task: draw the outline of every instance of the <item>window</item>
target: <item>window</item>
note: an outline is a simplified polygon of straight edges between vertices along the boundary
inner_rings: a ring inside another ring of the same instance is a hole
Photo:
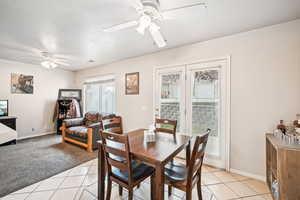
[[[94,111],[98,112],[111,113],[115,113],[115,84],[114,77],[108,76],[104,77],[100,77],[88,80],[84,83],[85,99],[85,112]]]

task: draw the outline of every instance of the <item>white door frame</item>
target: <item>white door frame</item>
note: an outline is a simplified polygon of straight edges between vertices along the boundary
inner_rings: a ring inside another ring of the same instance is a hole
[[[178,64],[161,66],[154,66],[153,75],[153,119],[155,119],[155,111],[156,101],[157,101],[155,96],[157,91],[156,90],[156,74],[157,70],[171,68],[190,65],[197,64],[206,63],[216,61],[225,61],[227,64],[224,70],[225,76],[225,83],[226,81],[225,92],[225,104],[224,102],[225,107],[224,109],[226,122],[224,122],[225,132],[225,168],[228,172],[230,168],[230,157],[231,135],[231,59],[230,55],[225,57],[215,58],[210,59],[200,60],[182,63]]]

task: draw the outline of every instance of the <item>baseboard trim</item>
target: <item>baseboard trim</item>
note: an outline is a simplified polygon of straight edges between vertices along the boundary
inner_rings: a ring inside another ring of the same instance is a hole
[[[51,131],[49,132],[45,132],[40,134],[32,135],[23,137],[19,137],[18,136],[17,141],[20,140],[26,139],[33,138],[46,135],[53,134],[55,133],[55,131]]]
[[[230,170],[230,172],[238,174],[244,176],[258,180],[265,182],[266,182],[266,177],[264,176],[259,175],[250,173],[248,172],[246,172],[239,170],[231,168],[230,168],[229,172]]]

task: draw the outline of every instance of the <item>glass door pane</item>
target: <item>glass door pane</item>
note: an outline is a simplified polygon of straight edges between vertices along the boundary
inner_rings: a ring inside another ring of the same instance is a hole
[[[219,124],[220,120],[220,86],[219,69],[205,69],[203,70],[197,70],[192,72],[192,88],[191,93],[192,109],[192,134],[197,135],[202,134],[209,128],[211,129],[210,140],[207,149],[208,154],[215,156],[220,156],[220,149],[219,138],[220,130]]]
[[[100,98],[99,100],[100,93],[99,88],[99,84],[87,84],[85,87],[85,112],[88,112],[93,111],[97,112],[101,111],[99,110]]]
[[[110,82],[102,84],[101,91],[101,112],[108,113],[115,113],[115,87],[114,82]]]
[[[179,88],[180,80],[180,74],[167,74],[161,76],[161,93],[160,98],[161,96],[160,103],[161,101],[160,108],[160,118],[164,119],[177,120],[178,124],[177,126],[177,130],[180,130],[180,86]],[[165,128],[169,128],[167,127],[162,127]]]
[[[185,73],[184,68],[176,68],[158,71],[156,75],[157,84],[156,93],[156,118],[166,119],[173,120],[177,120],[177,132],[183,132],[185,127],[184,128],[185,120],[185,80]],[[170,127],[163,127],[166,128],[172,128]]]

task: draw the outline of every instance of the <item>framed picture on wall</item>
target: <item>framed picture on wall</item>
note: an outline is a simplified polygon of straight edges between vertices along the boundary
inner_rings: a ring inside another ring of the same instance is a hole
[[[79,89],[59,89],[59,95],[58,99],[63,100],[67,100],[76,99],[80,101],[82,96],[82,91]]]
[[[14,94],[33,94],[34,89],[33,84],[33,77],[34,76],[21,74],[13,73],[11,75],[11,93]]]
[[[125,88],[125,91],[126,95],[138,95],[139,93],[139,72],[135,72],[133,73],[127,73],[125,77],[125,83],[126,81],[125,86],[126,84]]]

